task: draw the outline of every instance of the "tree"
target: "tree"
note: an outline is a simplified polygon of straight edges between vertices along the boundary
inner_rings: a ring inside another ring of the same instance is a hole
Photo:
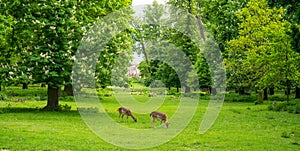
[[[14,27],[14,35],[19,56],[22,56],[21,64],[26,65],[26,69],[30,70],[30,75],[34,78],[35,82],[42,82],[48,84],[48,100],[45,109],[55,110],[58,106],[58,100],[60,87],[70,83],[71,72],[72,68],[74,55],[76,51],[82,36],[88,29],[91,25],[91,22],[95,21],[97,17],[101,17],[118,8],[119,7],[114,8],[114,3],[110,1],[90,1],[88,2],[72,0],[57,1],[53,0],[47,1],[34,1],[34,2],[26,0],[16,1],[11,1],[5,0],[1,2],[1,6],[5,6],[2,12],[13,17],[17,20],[17,24]],[[122,1],[117,6],[121,7],[130,5],[130,1]]]
[[[129,79],[125,76],[128,68],[130,65],[130,60],[132,60],[133,49],[132,51],[132,49],[134,44],[131,38],[130,34],[133,32],[132,29],[128,29],[119,34],[115,37],[111,39],[101,52],[98,59],[99,61],[97,64],[96,68],[96,72],[97,84],[99,87],[106,88],[106,87],[111,85],[123,87],[128,87],[129,83]],[[127,20],[128,21],[132,17],[128,16],[124,16],[123,21]],[[118,79],[113,79],[113,83],[112,84],[111,77],[112,79],[112,74],[118,74],[113,77]]]
[[[165,31],[164,27],[161,25],[166,21],[163,17],[166,11],[163,5],[157,3],[155,0],[152,5],[148,5],[142,10],[145,14],[143,18],[136,18],[135,28],[136,34],[132,37],[136,40],[135,51],[139,54],[143,54],[145,61],[141,63],[139,67],[141,70],[141,74],[144,78],[145,85],[148,86],[155,80],[162,80],[163,82],[167,82],[166,77],[163,78],[158,75],[163,75],[162,71],[165,66],[160,55],[167,48],[162,44],[166,42],[166,38],[164,37]],[[171,84],[167,83],[165,84],[168,86]],[[144,22],[146,24],[140,24]]]
[[[271,85],[276,84],[276,86],[282,86],[281,84],[283,81],[287,90],[290,85],[288,84],[292,77],[292,73],[294,65],[292,64],[295,54],[291,51],[290,44],[291,38],[287,33],[289,30],[290,24],[281,17],[284,12],[284,8],[269,8],[266,0],[250,0],[247,5],[247,7],[240,10],[237,14],[237,16],[241,22],[239,25],[239,36],[235,39],[228,42],[229,47],[228,50],[228,57],[226,61],[226,66],[231,75],[230,79],[240,86],[252,86],[258,89],[259,95],[259,102],[262,103],[264,96],[263,90]]]
[[[291,29],[292,30],[289,34],[292,38],[292,49],[296,52],[300,53],[300,32],[299,28],[300,20],[299,15],[300,17],[300,2],[296,0],[268,0],[270,6],[279,7],[283,7],[286,9],[286,13],[284,14],[284,18],[290,22],[292,24]],[[296,78],[293,83],[291,83],[295,89],[295,98],[300,98],[300,89],[298,85],[300,84],[299,81],[299,72],[298,75],[294,78]],[[296,63],[298,62],[298,68],[295,70],[298,71],[300,70],[299,66],[300,68],[299,60],[296,60],[295,64]]]
[[[216,41],[219,45],[221,51],[226,55],[225,49],[226,45],[226,41],[232,40],[238,36],[238,23],[240,23],[236,15],[236,12],[241,9],[245,7],[245,6],[249,0],[213,0],[215,1],[209,0],[197,0],[199,8],[200,13],[203,19],[203,21],[207,26],[208,30],[210,30]]]
[[[13,52],[15,51],[8,46],[12,43],[11,38],[11,37],[13,33],[13,27],[15,23],[15,21],[13,17],[9,15],[2,15],[2,13],[0,13],[0,55],[0,76],[1,74],[0,83],[0,92],[1,90],[1,86],[5,83],[3,82],[8,81],[10,70],[9,65],[13,60]]]

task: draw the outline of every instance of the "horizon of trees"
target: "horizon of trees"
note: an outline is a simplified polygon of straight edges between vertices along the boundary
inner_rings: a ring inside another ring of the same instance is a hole
[[[111,39],[101,51],[101,55],[97,56],[96,70],[94,78],[98,87],[104,88],[111,85],[112,70],[118,59],[117,55],[124,54],[124,64],[119,64],[118,68],[124,72],[131,59],[130,55],[135,51],[144,56],[144,60],[140,65],[141,74],[147,87],[155,80],[161,80],[168,87],[182,88],[186,92],[200,89],[192,85],[198,85],[202,88],[208,88],[213,94],[217,93],[218,81],[212,81],[212,77],[217,79],[219,74],[213,70],[221,67],[210,67],[208,63],[214,59],[210,54],[209,50],[214,49],[213,38],[221,50],[227,77],[227,88],[242,94],[247,90],[257,91],[259,96],[259,103],[267,99],[268,91],[272,92],[276,89],[285,91],[288,102],[291,91],[295,91],[295,97],[300,98],[299,78],[300,60],[300,2],[293,0],[217,0],[213,1],[207,0],[169,0],[169,4],[187,12],[192,15],[185,18],[177,18],[176,13],[180,13],[174,9],[170,19],[179,20],[187,25],[185,31],[191,33],[198,31],[197,35],[203,46],[199,46],[183,33],[161,26],[165,20],[163,16],[165,11],[164,6],[155,2],[144,10],[145,16],[141,19],[132,18],[130,11],[121,19],[128,28],[124,31]],[[130,6],[132,1],[112,2],[108,0],[99,2],[94,0],[87,2],[73,0],[63,1],[35,1],[19,0],[15,1],[3,0],[0,4],[1,9],[0,14],[0,87],[17,83],[23,84],[23,88],[32,83],[41,83],[47,85],[48,102],[45,109],[54,109],[58,107],[59,95],[62,86],[72,96],[72,71],[75,58],[75,54],[84,35],[88,33],[93,24],[112,12]],[[173,53],[167,48],[176,46],[189,58],[196,70],[196,74],[189,72],[190,67],[185,64],[179,64],[180,73],[187,73],[181,76],[169,65],[159,60]],[[123,77],[114,85],[129,87],[129,80]],[[213,37],[208,37],[207,32],[211,32]],[[144,22],[149,24],[141,25],[137,22]],[[197,76],[200,81],[193,81]],[[161,51],[169,52],[161,55]],[[198,23],[192,23],[194,18]],[[89,47],[82,47],[86,49],[94,49]],[[81,86],[75,88],[80,90]]]

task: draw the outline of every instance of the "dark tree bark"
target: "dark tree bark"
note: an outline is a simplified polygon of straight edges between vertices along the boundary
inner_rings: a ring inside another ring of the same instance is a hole
[[[290,88],[288,87],[285,93],[286,95],[286,101],[289,102],[290,98],[289,100],[290,93],[291,95]]]
[[[41,87],[45,87],[47,86],[43,83],[42,82]]]
[[[217,93],[217,92],[216,88],[212,88],[211,90],[211,94],[214,95],[218,94]]]
[[[295,92],[295,98],[300,98],[300,88],[298,87],[296,87]]]
[[[52,87],[48,85],[47,95],[48,95],[47,105],[44,108],[44,109],[49,110],[50,110],[54,111],[58,109],[58,105],[59,91],[60,88],[56,87]]]
[[[22,85],[22,89],[25,89],[23,90],[28,89],[28,84],[27,83],[23,83]]]
[[[58,89],[58,97],[61,97],[62,95],[62,91],[60,86]]]
[[[268,90],[269,89],[265,88],[263,94],[264,92],[263,99],[264,100],[268,100]]]
[[[239,95],[244,95],[245,93],[245,89],[244,88],[240,88],[238,91]]]
[[[263,103],[264,99],[264,92],[260,90],[258,92],[258,103],[261,104]]]
[[[274,95],[275,94],[274,89],[274,87],[270,87],[272,88],[269,88],[269,93],[270,95]]]
[[[71,85],[66,85],[64,88],[64,92],[66,96],[74,96],[73,90],[73,86]]]
[[[285,95],[290,95],[291,93],[289,88],[288,87],[285,91]]]
[[[0,91],[2,91],[2,88],[0,84]]]

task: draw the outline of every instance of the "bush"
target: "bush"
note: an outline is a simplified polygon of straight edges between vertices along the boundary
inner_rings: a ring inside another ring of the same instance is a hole
[[[7,100],[7,95],[3,93],[0,93],[0,100]]]
[[[287,111],[287,103],[285,102],[281,102],[276,104],[275,104],[273,108],[274,111]]]
[[[274,105],[269,105],[268,108],[269,112],[270,111],[274,109],[273,106]]]
[[[180,90],[178,93],[177,90],[173,89],[172,89],[167,91],[167,95],[173,95],[177,96],[181,95],[181,94]]]
[[[230,92],[226,94],[225,97],[225,101],[228,102],[254,102],[258,99],[256,95],[241,95],[237,93],[231,92]]]
[[[294,110],[295,107],[293,106],[288,106],[287,108],[287,112],[290,113],[294,113],[295,108]]]
[[[284,111],[288,111],[286,112],[291,113],[300,114],[300,103],[294,102],[296,101],[292,101],[290,102],[281,102],[272,104],[268,106],[268,110],[279,111],[277,112]]]
[[[71,110],[71,106],[70,106],[66,104],[64,105],[59,105],[58,107],[58,111],[70,111]]]
[[[296,114],[300,114],[300,104],[296,104],[298,105],[295,105],[294,112]]]

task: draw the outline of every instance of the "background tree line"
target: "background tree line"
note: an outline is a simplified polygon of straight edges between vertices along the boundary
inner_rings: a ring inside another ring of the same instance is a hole
[[[243,95],[246,90],[258,91],[260,103],[266,98],[269,90],[271,95],[274,90],[285,90],[289,101],[289,95],[291,90],[295,91],[296,98],[300,98],[299,79],[299,64],[300,38],[299,29],[300,3],[295,0],[183,0],[171,0],[167,2],[193,15],[179,20],[185,22],[187,31],[204,26],[214,37],[221,50],[225,63],[227,78],[227,89],[236,90]],[[0,4],[0,29],[0,69],[0,89],[15,83],[23,84],[25,89],[27,84],[36,83],[42,83],[48,85],[48,102],[45,108],[55,109],[58,105],[59,93],[62,86],[67,90],[72,90],[72,82],[71,77],[75,54],[82,38],[92,26],[94,22],[114,11],[131,5],[131,0],[119,1],[79,1],[75,0],[61,1],[40,1],[18,0],[14,1],[2,0]],[[133,27],[135,19],[128,15],[124,20],[130,21],[132,29],[123,32],[109,42],[98,59],[95,76],[98,86],[104,88],[110,85],[111,70],[116,60],[116,56],[121,53],[131,55],[133,51],[144,54],[145,59],[139,66],[146,85],[157,79],[163,81],[168,88],[175,87],[180,88],[180,81],[175,71],[165,63],[152,59],[151,61],[146,57],[157,51],[167,47],[150,47],[157,43],[161,46],[169,42],[179,48],[187,55],[197,70],[197,75],[190,73],[185,78],[185,82],[193,86],[195,75],[199,78],[200,87],[210,89],[211,93],[216,93],[211,76],[215,72],[210,70],[207,61],[208,56],[204,56],[200,49],[186,36],[178,31],[159,26],[159,22],[163,22],[164,7],[155,2],[146,8],[144,20],[153,23],[137,27]],[[212,39],[203,36],[204,30],[198,35],[204,43],[209,43]],[[190,17],[195,17],[198,21],[197,26],[189,25]],[[124,79],[117,85],[128,86],[128,80]],[[184,87],[186,93],[194,89],[190,87]],[[174,14],[170,19],[178,19]],[[126,57],[128,64],[131,57]],[[127,65],[123,64],[125,69]]]
[[[284,90],[288,100],[292,89],[295,93],[295,97],[299,99],[299,45],[299,15],[300,9],[298,1],[282,1],[236,0],[170,0],[169,3],[185,10],[201,20],[208,31],[212,33],[222,52],[224,59],[227,75],[227,88],[230,90],[235,90],[242,95],[247,94],[246,91],[256,91],[259,96],[259,102],[261,103],[268,98],[268,94],[274,94],[274,90]],[[188,39],[184,39],[182,35],[175,36],[176,32],[166,34],[174,36],[166,36],[162,34],[161,38],[157,37],[154,39],[163,39],[174,44],[178,44],[183,51],[188,55],[196,67],[197,75],[188,75],[191,77],[198,76],[201,88],[209,88],[212,93],[216,92],[212,86],[211,71],[207,63],[207,59],[203,55]],[[149,86],[154,79],[158,79],[167,83],[167,87],[178,87],[180,83],[173,69],[156,60],[149,61],[146,59],[140,66],[143,75]],[[152,10],[158,9],[159,5],[155,4],[152,8],[146,8]],[[148,10],[148,15],[145,16],[146,19],[154,13]],[[190,77],[186,82],[193,83]],[[145,34],[152,38],[151,34]],[[143,50],[145,56],[147,51]],[[155,34],[155,31],[150,32]],[[184,21],[188,22],[188,19]]]

